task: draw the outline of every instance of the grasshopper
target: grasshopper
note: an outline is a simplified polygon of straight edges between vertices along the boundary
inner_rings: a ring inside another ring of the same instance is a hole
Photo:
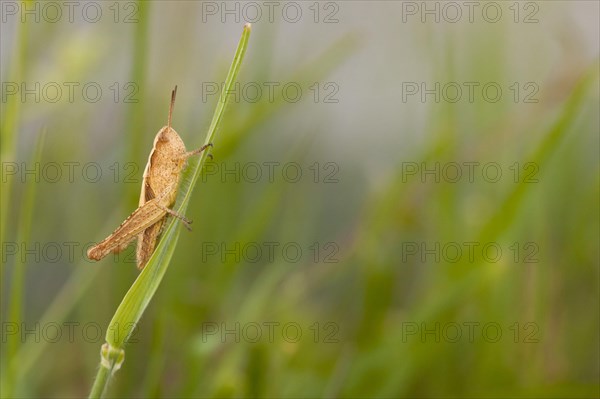
[[[167,126],[160,129],[155,138],[143,175],[143,179],[138,208],[110,235],[102,241],[87,251],[88,259],[99,260],[111,253],[117,253],[126,248],[137,237],[136,261],[138,269],[142,270],[148,261],[154,250],[167,216],[171,215],[182,221],[185,227],[191,230],[191,221],[170,208],[175,202],[182,170],[185,166],[187,159],[202,152],[212,144],[205,145],[198,149],[188,152],[183,141],[175,130],[171,126],[171,121],[177,90],[177,85],[172,92]]]

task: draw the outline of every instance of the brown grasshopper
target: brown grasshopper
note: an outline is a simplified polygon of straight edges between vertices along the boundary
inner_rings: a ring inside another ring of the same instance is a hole
[[[172,93],[167,125],[158,132],[154,140],[153,147],[144,171],[139,206],[113,233],[95,246],[88,250],[87,257],[93,260],[99,260],[111,253],[117,253],[126,248],[133,240],[137,239],[136,261],[139,269],[143,269],[153,252],[165,221],[168,214],[178,218],[183,222],[186,228],[190,229],[190,221],[170,208],[175,203],[181,173],[189,157],[200,153],[213,144],[208,144],[196,150],[187,152],[184,143],[175,130],[171,128],[171,121],[177,90],[177,85]]]

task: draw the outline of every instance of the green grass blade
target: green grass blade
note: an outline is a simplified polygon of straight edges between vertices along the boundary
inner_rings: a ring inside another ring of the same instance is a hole
[[[16,154],[16,136],[21,116],[21,99],[16,96],[10,96],[1,109],[0,122],[0,142],[2,142],[0,149],[1,157],[3,161],[13,161]],[[22,23],[18,24],[14,54],[9,66],[9,72],[8,76],[2,76],[2,81],[15,82],[21,82],[24,78],[27,66],[26,47],[23,43],[27,43],[29,39],[29,24]],[[13,182],[10,176],[6,183],[2,187],[0,206],[0,236],[4,240],[5,236],[8,211],[11,198]],[[32,0],[27,0],[22,3],[24,7],[31,7]],[[3,273],[3,266],[1,270]]]
[[[21,325],[23,321],[23,312],[24,290],[27,266],[26,262],[21,259],[15,261],[13,274],[10,286],[10,304],[8,314],[8,321],[16,325]],[[17,243],[23,243],[30,242],[37,187],[36,182],[28,182],[25,187],[19,210],[19,223],[17,235]],[[40,164],[46,136],[46,129],[44,128],[38,137],[36,145],[31,158],[31,164]],[[7,359],[14,359],[21,346],[21,342],[18,336],[12,334],[7,340]],[[9,362],[8,369],[8,380],[7,387],[3,387],[3,394],[11,390],[16,383],[14,377],[17,372],[18,365]],[[7,321],[3,319],[3,323]]]
[[[597,77],[598,63],[594,63],[594,65],[580,78],[566,102],[560,116],[548,131],[540,143],[526,159],[541,167],[556,149],[564,137],[568,132],[579,112],[589,90],[593,82]],[[515,215],[523,199],[532,186],[521,180],[506,198],[496,213],[483,227],[479,235],[482,242],[487,242],[501,235],[515,219]]]
[[[168,267],[176,246],[180,231],[177,220],[170,220],[154,253],[147,264],[125,296],[111,320],[106,337],[107,342],[101,352],[101,364],[90,397],[102,397],[109,380],[114,371],[119,369],[124,357],[123,348],[128,339],[158,287]],[[250,23],[244,29],[211,123],[204,143],[212,143],[221,122],[228,99],[228,95],[232,88],[239,71],[247,46],[250,33]],[[184,213],[191,197],[191,193],[202,169],[207,153],[203,152],[199,160],[191,171],[184,173],[183,179],[181,200],[176,212]]]
[[[138,21],[135,25],[133,53],[132,59],[133,63],[132,67],[131,76],[132,82],[136,83],[137,87],[145,87],[146,83],[147,51],[149,38],[148,29],[148,22],[151,8],[154,3],[138,0],[136,4],[139,15],[136,16]],[[129,108],[127,112],[126,129],[128,136],[126,152],[131,160],[142,158],[143,160],[146,156],[138,152],[144,148],[143,143],[144,138],[146,111],[143,100],[139,103],[128,104]],[[139,194],[137,187],[132,186],[127,196]],[[137,198],[134,198],[134,202],[137,202]]]

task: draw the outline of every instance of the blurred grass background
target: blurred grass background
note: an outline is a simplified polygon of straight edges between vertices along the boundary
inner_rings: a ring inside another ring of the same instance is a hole
[[[501,3],[507,17],[498,22],[422,23],[416,18],[402,23],[402,2],[336,2],[338,23],[321,23],[328,3],[321,3],[318,24],[308,2],[299,3],[305,15],[298,23],[257,21],[239,78],[240,82],[296,82],[304,89],[301,101],[290,103],[276,90],[276,98],[230,103],[213,152],[216,167],[272,162],[298,162],[304,174],[299,183],[289,183],[279,175],[255,183],[208,175],[197,185],[186,215],[195,222],[193,233],[182,232],[170,270],[146,312],[108,396],[121,397],[599,397],[599,235],[598,2],[539,2],[538,24],[513,23],[507,3]],[[105,327],[138,271],[126,256],[91,264],[84,257],[84,244],[104,238],[136,207],[142,173],[154,135],[166,122],[170,89],[179,84],[173,124],[190,150],[201,145],[218,96],[203,101],[202,82],[223,82],[243,21],[210,17],[203,23],[201,2],[120,2],[118,24],[108,3],[101,3],[105,16],[99,21],[21,23],[12,16],[1,24],[1,82],[98,82],[104,93],[95,104],[82,99],[34,102],[32,97],[6,96],[2,101],[2,393],[3,397],[81,397],[89,391],[103,340],[90,327],[84,340],[83,326]],[[498,162],[506,174],[513,163],[538,165],[537,183],[514,183],[512,176],[491,184],[482,179],[454,183],[409,177],[402,168],[407,163]],[[402,82],[498,82],[506,91],[498,103],[402,100]],[[479,256],[454,263],[406,256],[406,243],[495,242],[505,251],[500,261],[492,264]],[[277,250],[274,260],[264,256],[258,261],[206,255],[204,243],[247,244],[296,242],[304,251],[299,263],[289,262]],[[5,166],[44,164],[71,162],[101,164],[103,175],[98,182],[85,181],[77,171],[71,183],[64,174],[57,182],[9,174]],[[224,323],[228,329],[257,323],[263,327],[260,341],[206,333],[206,328]],[[298,323],[304,335],[296,343],[284,338],[280,328],[269,341],[264,323]],[[507,86],[536,82],[538,103],[513,102]],[[45,248],[57,242],[63,253],[53,262],[53,253],[9,254],[10,242]],[[328,161],[337,164],[336,183],[315,183],[310,167],[317,161],[321,170]],[[314,101],[312,83],[335,83],[337,104]],[[515,262],[509,246],[535,243],[538,263]],[[459,324],[463,335],[458,341],[421,332],[422,322],[429,329]],[[482,335],[481,325],[497,322],[503,335],[496,343]],[[128,82],[136,83],[138,103],[122,102]],[[337,263],[324,263],[325,244],[335,243]],[[58,324],[61,338],[50,343],[41,330]],[[115,183],[110,167],[117,161],[122,175]],[[118,102],[109,88],[116,81],[122,90]],[[316,243],[322,248],[316,263],[309,248]],[[134,10],[138,23],[123,23],[126,14]],[[465,323],[479,323],[472,341]],[[525,339],[535,328],[534,343]],[[414,326],[420,328],[416,335],[406,334]],[[23,334],[24,327],[41,333]]]

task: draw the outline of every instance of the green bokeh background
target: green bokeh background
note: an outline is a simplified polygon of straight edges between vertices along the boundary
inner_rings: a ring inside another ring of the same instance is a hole
[[[405,14],[408,3],[423,7],[422,3],[349,1],[345,2],[296,2],[303,14],[295,24],[281,16],[282,5],[271,22],[265,13],[255,24],[239,79],[249,90],[228,107],[205,174],[195,189],[186,216],[194,221],[194,232],[182,231],[171,265],[126,351],[125,361],[109,389],[109,397],[599,397],[599,131],[598,102],[599,4],[593,1],[520,2],[517,23],[514,2],[498,2],[503,18],[492,24],[476,13],[472,24],[465,13],[457,23]],[[220,1],[99,2],[104,15],[96,24],[86,21],[76,9],[73,20],[48,21],[55,14],[22,22],[3,8],[1,39],[2,119],[2,321],[2,397],[80,397],[88,394],[97,368],[105,328],[138,272],[133,261],[134,245],[119,256],[92,263],[84,257],[86,246],[107,236],[137,205],[142,172],[156,132],[166,123],[170,90],[179,87],[173,125],[190,149],[201,146],[218,98],[205,87],[224,80],[249,4],[237,2],[241,17],[206,14],[207,6],[225,7]],[[453,82],[497,83],[504,91],[499,102],[486,101],[478,90],[472,103],[464,96],[456,102],[415,95],[403,99],[405,84],[425,82],[428,88]],[[85,101],[79,88],[70,102],[66,92],[54,103],[40,91],[40,101],[7,91],[21,84],[97,83],[103,91],[98,102]],[[479,167],[469,182],[464,163],[498,164],[503,176],[496,182]],[[291,101],[280,88],[291,83],[303,90],[298,102]],[[481,248],[490,243],[503,251],[494,262]],[[431,169],[440,164],[440,176],[409,172],[407,168]],[[281,249],[287,244],[303,249],[297,261]],[[103,175],[95,182],[92,168],[82,175],[83,165],[98,164]],[[448,166],[462,164],[463,176],[457,182]],[[288,165],[299,167],[303,177],[292,183],[293,170]],[[37,164],[40,177],[20,172]],[[265,82],[279,84],[269,99]],[[265,89],[255,102],[252,84]],[[123,101],[134,87],[136,104]],[[51,166],[57,164],[62,174],[55,182]],[[478,245],[472,258],[468,256],[467,243]],[[273,179],[268,179],[268,162],[275,162]],[[72,182],[68,175],[68,162],[75,162]],[[516,102],[511,86],[516,82],[520,90]],[[18,3],[18,7],[35,7],[36,2]],[[256,164],[263,174],[253,182]],[[454,262],[456,245],[464,251]],[[266,250],[277,242],[273,258]],[[124,22],[129,12],[137,22]],[[256,246],[263,254],[254,260]]]

